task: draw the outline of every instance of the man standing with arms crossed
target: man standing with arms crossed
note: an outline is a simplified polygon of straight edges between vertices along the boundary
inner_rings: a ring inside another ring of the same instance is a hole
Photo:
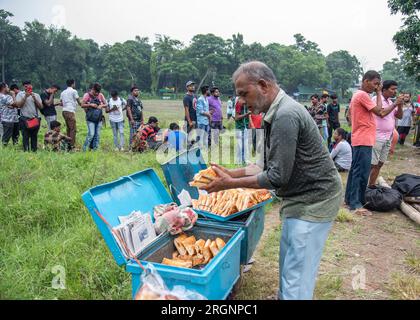
[[[197,99],[195,95],[195,82],[189,80],[186,84],[187,92],[183,100],[184,111],[185,113],[186,130],[189,135],[192,130],[196,129],[197,122],[197,118],[196,109]]]
[[[250,188],[275,190],[276,194],[283,199],[281,211],[283,227],[280,248],[280,286],[278,297],[282,300],[312,300],[320,261],[327,237],[340,207],[342,191],[341,180],[318,132],[317,126],[305,108],[288,96],[278,85],[274,74],[271,69],[261,62],[251,62],[240,66],[233,76],[237,94],[240,100],[255,114],[265,113],[264,126],[265,133],[264,158],[256,165],[234,170],[229,170],[216,165],[212,166],[219,176],[205,188],[209,193],[234,188]]]
[[[140,93],[140,89],[136,86],[131,87],[131,93],[127,100],[127,117],[129,122],[130,128],[130,137],[129,142],[131,147],[132,141],[133,143],[133,138],[136,134],[139,128],[143,125],[144,121],[143,109],[144,109],[142,101],[139,99]]]

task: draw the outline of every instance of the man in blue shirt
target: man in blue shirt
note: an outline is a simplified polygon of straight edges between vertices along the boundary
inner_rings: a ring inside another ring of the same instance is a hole
[[[168,149],[171,150],[175,150],[176,152],[180,152],[184,151],[187,147],[187,137],[185,133],[181,131],[179,125],[175,123],[171,123],[169,128],[169,132],[167,138],[166,136],[166,141],[168,144]]]
[[[204,86],[200,89],[202,94],[197,102],[197,120],[198,128],[197,141],[199,144],[199,146],[203,146],[205,140],[209,133],[210,128],[210,124],[211,114],[209,110],[208,96],[210,95],[209,86]]]

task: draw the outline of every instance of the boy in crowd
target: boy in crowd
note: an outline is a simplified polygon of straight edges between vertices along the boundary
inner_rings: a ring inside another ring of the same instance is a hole
[[[335,130],[341,127],[339,116],[340,114],[340,105],[338,102],[338,98],[335,94],[331,96],[331,98],[332,102],[328,105],[327,109],[328,119],[328,146],[330,146],[333,133]]]
[[[187,137],[185,133],[181,131],[179,125],[175,123],[171,123],[166,137],[165,138],[165,143],[167,143],[169,151],[170,150],[174,150],[177,152],[181,152],[185,150],[187,146]]]
[[[389,155],[396,123],[396,118],[401,119],[403,115],[402,105],[403,107],[403,96],[399,96],[395,103],[391,100],[397,96],[398,83],[392,80],[388,80],[383,82],[381,97],[382,101],[382,108],[386,110],[392,108],[395,110],[384,117],[375,115],[376,125],[376,141],[372,152],[372,166],[369,183],[369,186],[374,186],[382,168],[386,161]],[[397,105],[398,109],[394,109]],[[376,97],[372,98],[376,100]]]
[[[49,130],[51,130],[50,123],[53,121],[57,120],[57,116],[56,107],[57,106],[61,104],[59,102],[55,103],[55,95],[60,89],[61,88],[57,85],[51,85],[51,86],[43,91],[40,95],[42,101],[43,107],[44,108],[40,111],[44,116],[47,123],[48,129]]]
[[[150,117],[147,124],[139,128],[139,129],[133,139],[132,147],[132,151],[143,152],[149,149],[157,150],[161,144],[161,143],[157,141],[157,136],[156,129],[158,126],[158,119],[155,117]]]
[[[205,141],[205,139],[210,140],[209,134],[210,130],[210,126],[211,116],[209,108],[209,104],[208,99],[210,95],[209,86],[206,85],[201,88],[201,94],[202,94],[199,98],[197,102],[197,119],[198,129],[197,138],[197,142],[201,147],[206,146],[207,148],[208,144]]]
[[[45,146],[47,149],[51,149],[53,151],[64,151],[68,150],[68,143],[70,143],[72,139],[69,137],[62,134],[61,133],[61,123],[55,120],[50,122],[50,130],[45,134],[44,139]]]
[[[139,128],[144,124],[144,120],[143,109],[144,109],[142,101],[140,99],[140,91],[138,87],[134,86],[131,89],[131,93],[127,100],[127,117],[129,122],[130,128],[130,137],[129,142],[131,146],[133,138],[136,134]]]
[[[118,91],[112,89],[111,93],[111,97],[108,101],[108,105],[105,112],[109,114],[109,119],[113,134],[114,141],[115,151],[124,151],[124,146],[125,142],[124,135],[124,116],[123,111],[127,110],[126,109],[127,103],[123,98],[118,96]]]
[[[74,150],[76,143],[76,134],[77,130],[76,117],[76,113],[77,105],[81,106],[82,103],[79,97],[77,90],[75,90],[76,84],[74,79],[70,79],[66,81],[67,88],[62,92],[60,96],[61,104],[63,106],[63,110],[62,114],[65,121],[66,126],[67,130],[67,134],[71,139],[69,146],[69,150]]]
[[[9,90],[7,84],[1,82],[0,87],[0,110],[1,124],[3,129],[2,142],[3,146],[7,146],[11,138],[15,146],[18,142],[19,136],[19,121],[18,110],[16,107],[15,99],[15,95],[14,91]]]

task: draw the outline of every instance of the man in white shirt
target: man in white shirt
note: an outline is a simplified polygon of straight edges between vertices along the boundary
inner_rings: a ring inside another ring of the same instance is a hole
[[[67,136],[71,138],[71,140],[69,143],[69,150],[74,149],[76,140],[76,117],[75,112],[76,114],[77,102],[81,107],[81,101],[79,97],[78,93],[75,89],[75,80],[71,79],[72,80],[67,80],[67,89],[62,92],[60,97],[61,103],[63,107],[63,117],[65,121],[67,129]]]
[[[124,151],[124,147],[125,143],[124,138],[124,116],[123,111],[125,111],[127,106],[127,101],[119,96],[117,90],[112,90],[111,93],[111,97],[108,101],[108,105],[106,109],[106,113],[109,113],[109,118],[111,127],[113,131],[114,143],[116,151],[121,150],[119,151]]]

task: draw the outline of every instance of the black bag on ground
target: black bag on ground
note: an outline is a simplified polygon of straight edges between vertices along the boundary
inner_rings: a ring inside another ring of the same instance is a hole
[[[402,203],[403,197],[398,191],[390,188],[384,187],[370,187],[366,189],[365,198],[365,208],[372,211],[385,212],[391,211],[396,209],[400,207],[401,203]]]
[[[395,180],[392,186],[392,188],[398,191],[405,197],[420,197],[420,176],[413,175],[409,174],[404,174],[399,176],[398,176]]]

